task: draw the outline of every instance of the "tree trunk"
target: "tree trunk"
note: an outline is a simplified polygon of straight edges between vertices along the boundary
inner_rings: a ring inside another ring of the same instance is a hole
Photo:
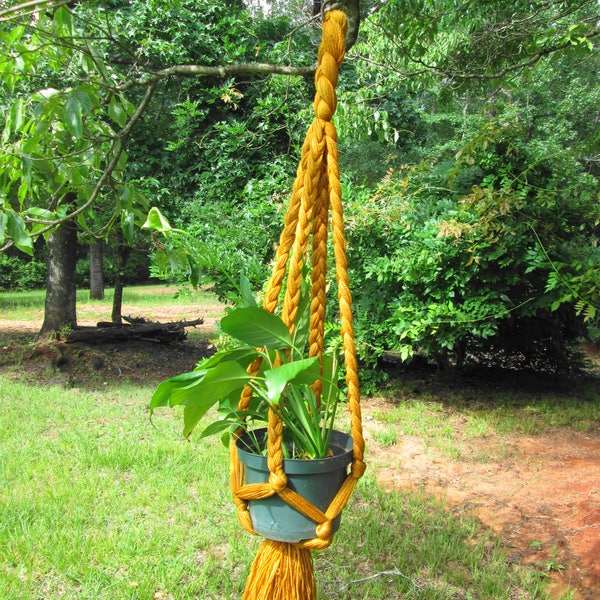
[[[90,246],[90,299],[104,299],[104,286],[103,263],[103,240],[98,240]]]
[[[59,226],[48,238],[47,284],[44,319],[40,334],[46,336],[67,328],[72,329],[77,326],[76,315],[76,268],[77,228],[75,222],[67,221]]]
[[[122,299],[124,283],[124,272],[132,250],[132,248],[126,245],[121,231],[119,230],[118,236],[117,255],[117,268],[115,277],[114,288],[113,306],[112,310],[111,321],[118,324],[122,323]]]

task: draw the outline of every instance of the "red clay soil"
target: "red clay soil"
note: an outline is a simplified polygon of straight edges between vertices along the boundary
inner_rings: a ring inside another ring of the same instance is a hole
[[[501,539],[508,559],[512,562],[534,566],[548,574],[550,595],[557,600],[570,591],[574,600],[596,600],[600,598],[600,425],[584,433],[565,427],[555,428],[537,435],[505,434],[472,439],[462,436],[458,426],[455,441],[460,450],[460,459],[452,460],[426,444],[422,437],[402,436],[394,446],[378,447],[375,434],[382,425],[368,415],[374,410],[385,408],[385,401],[375,400],[365,405],[365,436],[371,446],[372,461],[382,484],[391,489],[422,489],[443,499],[450,510],[472,514]]]

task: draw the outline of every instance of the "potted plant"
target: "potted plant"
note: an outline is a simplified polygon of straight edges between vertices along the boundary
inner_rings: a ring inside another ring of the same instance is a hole
[[[352,440],[350,436],[334,430],[334,421],[341,394],[338,385],[339,364],[334,350],[327,352],[321,357],[307,357],[304,350],[308,336],[307,310],[299,311],[298,324],[292,335],[280,317],[252,303],[233,309],[221,321],[221,330],[234,341],[229,346],[199,363],[194,371],[176,376],[161,383],[153,395],[150,405],[151,414],[157,407],[183,405],[184,435],[188,437],[211,408],[216,407],[216,419],[204,427],[199,437],[220,435],[226,446],[234,436],[239,458],[244,465],[246,483],[263,483],[269,478],[266,455],[266,425],[269,410],[273,411],[283,423],[283,467],[288,480],[288,487],[303,496],[321,511],[325,511],[346,478],[348,466],[352,460]],[[281,541],[297,541],[314,537],[315,523],[293,509],[276,495],[269,498],[248,503],[254,530],[265,537]],[[246,385],[252,389],[252,399],[247,410],[238,410],[238,401]],[[248,367],[259,359],[260,367],[254,370]],[[339,525],[339,516],[332,524],[334,532]]]

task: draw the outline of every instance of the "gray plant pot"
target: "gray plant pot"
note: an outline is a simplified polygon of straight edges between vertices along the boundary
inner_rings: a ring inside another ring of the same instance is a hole
[[[318,460],[285,459],[282,465],[288,479],[288,487],[302,496],[323,512],[328,508],[347,476],[349,467],[353,457],[353,444],[351,436],[341,432],[333,431],[330,446],[334,456]],[[303,515],[275,495],[263,500],[250,501],[248,506],[253,527],[256,532],[264,537],[272,540],[292,543],[315,537],[316,523]],[[249,452],[242,436],[236,443],[239,457],[245,468],[246,483],[263,483],[269,480],[269,471],[266,457]],[[332,532],[338,531],[340,523],[341,514],[332,521]],[[260,439],[265,437],[267,430],[256,430],[256,435]]]

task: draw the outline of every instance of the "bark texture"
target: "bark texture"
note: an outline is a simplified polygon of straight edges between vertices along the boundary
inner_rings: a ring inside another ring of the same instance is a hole
[[[59,226],[48,238],[47,284],[44,319],[40,333],[46,336],[65,329],[73,329],[77,326],[76,313],[76,266],[77,232],[76,224],[71,221],[67,221]]]
[[[126,245],[122,234],[119,230],[119,242],[117,246],[117,268],[115,278],[113,304],[111,317],[111,321],[116,324],[122,323],[122,301],[124,282],[124,277],[125,269],[131,253],[132,248]]]
[[[103,263],[103,240],[99,240],[90,246],[90,269],[89,273],[90,277],[90,299],[104,299],[104,286]]]

